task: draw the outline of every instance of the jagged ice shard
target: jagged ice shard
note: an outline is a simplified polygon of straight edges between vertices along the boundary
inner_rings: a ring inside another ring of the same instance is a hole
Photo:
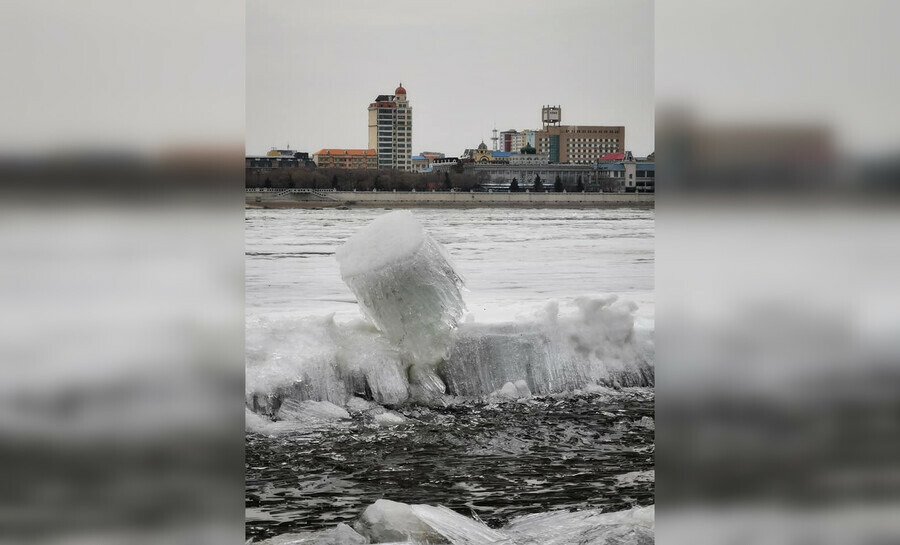
[[[466,309],[461,293],[464,281],[454,269],[448,256],[437,242],[425,232],[421,225],[409,211],[398,211],[381,216],[351,237],[337,252],[342,278],[356,296],[362,312],[400,350],[401,358],[409,365],[434,365],[445,358],[450,335]]]

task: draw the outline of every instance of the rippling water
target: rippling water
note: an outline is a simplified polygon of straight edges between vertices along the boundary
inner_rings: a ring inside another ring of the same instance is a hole
[[[406,408],[398,411],[413,420],[408,425],[385,429],[362,417],[337,427],[314,429],[281,437],[247,436],[246,505],[248,509],[247,537],[268,537],[283,533],[328,527],[355,519],[370,504],[382,497],[406,503],[442,504],[464,514],[476,514],[490,526],[498,526],[515,516],[561,508],[602,507],[611,511],[653,503],[653,478],[647,474],[654,466],[653,399],[648,391],[635,390],[611,397],[603,395],[573,396],[491,406],[463,406],[442,409]]]
[[[410,420],[405,425],[388,428],[378,426],[369,415],[356,415],[352,420],[311,426],[275,436],[247,434],[247,537],[261,538],[294,531],[329,527],[354,519],[379,497],[407,503],[442,504],[468,516],[475,514],[494,527],[518,515],[563,508],[601,507],[614,510],[653,503],[653,391],[637,389],[611,393],[571,394],[503,404],[468,403],[442,408],[404,407],[394,408]],[[601,210],[422,210],[412,211],[433,237],[444,245],[467,282],[470,318],[480,322],[513,320],[536,313],[550,300],[613,293],[639,304],[637,314],[652,330],[653,308],[653,210]],[[246,224],[246,310],[249,324],[266,324],[260,318],[290,319],[334,313],[338,321],[360,317],[352,292],[342,283],[333,252],[345,239],[385,210],[358,210],[248,210]]]

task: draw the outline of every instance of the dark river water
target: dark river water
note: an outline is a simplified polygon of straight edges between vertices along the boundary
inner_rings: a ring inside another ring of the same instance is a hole
[[[396,410],[411,420],[406,424],[390,428],[377,426],[369,416],[358,415],[351,421],[271,437],[250,432],[246,437],[246,536],[257,540],[285,533],[334,527],[339,522],[351,522],[370,504],[381,498],[407,503],[441,504],[470,517],[475,515],[494,528],[516,516],[558,509],[598,508],[617,510],[654,503],[654,397],[651,389],[631,389],[616,393],[537,398],[518,403],[461,405],[444,408],[407,407]]]

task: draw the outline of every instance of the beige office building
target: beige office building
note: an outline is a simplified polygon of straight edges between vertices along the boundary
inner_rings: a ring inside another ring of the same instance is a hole
[[[586,126],[564,125],[549,125],[535,134],[535,147],[538,154],[547,154],[551,163],[586,164],[594,163],[600,157],[609,153],[623,153],[625,149],[625,128],[621,126]]]
[[[374,149],[377,155],[377,164],[379,169],[412,170],[412,109],[407,100],[407,94],[401,83],[393,95],[379,95],[369,106],[368,130],[369,148]]]
[[[377,161],[375,150],[371,149],[323,149],[313,154],[313,160],[319,168],[362,169],[377,169]]]

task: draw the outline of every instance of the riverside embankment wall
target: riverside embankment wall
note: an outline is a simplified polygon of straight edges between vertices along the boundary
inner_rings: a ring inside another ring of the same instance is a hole
[[[505,206],[578,205],[606,205],[629,204],[653,207],[655,199],[654,194],[580,193],[533,192],[499,193],[471,192],[387,192],[337,191],[326,194],[336,200],[331,203],[346,203],[358,205],[414,205]],[[322,204],[329,204],[308,194],[292,194],[279,199],[283,201],[309,202],[314,200]],[[271,196],[264,192],[246,192],[247,203],[272,202]]]

